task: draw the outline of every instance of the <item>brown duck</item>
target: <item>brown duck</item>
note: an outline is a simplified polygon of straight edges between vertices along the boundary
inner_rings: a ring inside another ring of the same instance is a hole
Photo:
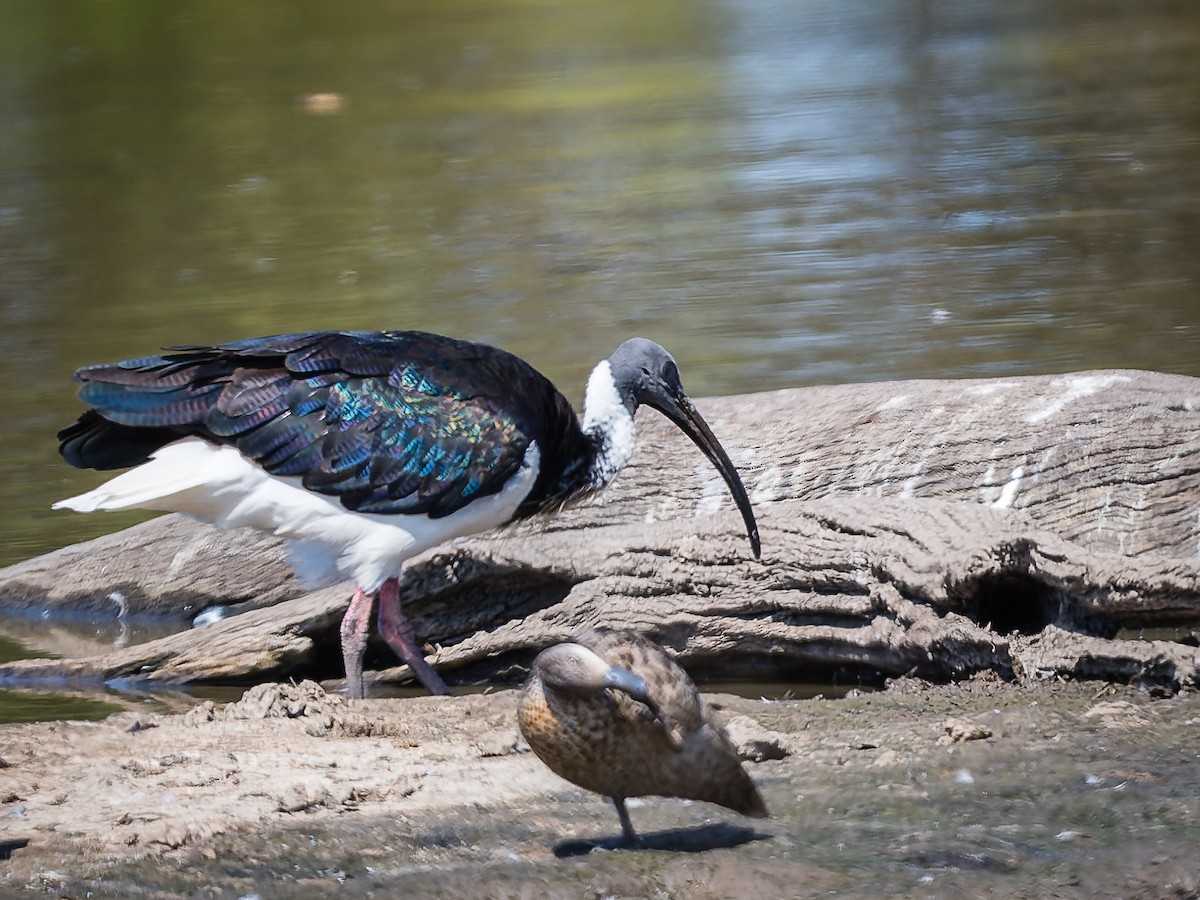
[[[638,841],[625,805],[626,798],[647,795],[669,796],[713,802],[751,817],[767,817],[766,807],[719,718],[700,696],[689,676],[657,645],[633,632],[592,628],[571,642],[552,646],[537,657],[519,696],[518,711],[520,731],[538,757],[555,773],[581,787],[608,796],[615,804],[627,845]]]

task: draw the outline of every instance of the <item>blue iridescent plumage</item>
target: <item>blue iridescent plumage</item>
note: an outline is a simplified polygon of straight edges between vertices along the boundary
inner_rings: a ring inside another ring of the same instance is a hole
[[[477,497],[496,493],[520,466],[531,441],[569,461],[589,451],[571,406],[547,380],[521,359],[495,348],[422,332],[322,332],[256,338],[210,347],[173,347],[171,353],[79,369],[80,398],[92,408],[59,436],[64,457],[78,467],[113,468],[136,465],[163,444],[190,434],[232,445],[273,475],[300,477],[305,488],[337,497],[347,508],[371,513],[450,515]],[[538,481],[518,515],[530,514],[548,503],[564,500],[583,485],[575,472],[543,464]]]

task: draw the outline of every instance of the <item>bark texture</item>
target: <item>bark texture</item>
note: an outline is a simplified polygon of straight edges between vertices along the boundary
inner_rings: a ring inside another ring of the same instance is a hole
[[[636,628],[676,651],[684,664],[701,677],[914,674],[942,680],[990,668],[1008,677],[1103,677],[1177,688],[1199,685],[1200,652],[1182,627],[1200,621],[1200,379],[1133,370],[976,381],[918,381],[800,389],[703,401],[700,406],[740,469],[759,516],[764,557],[755,561],[722,481],[687,440],[652,411],[639,416],[639,448],[632,465],[598,501],[531,524],[434,551],[410,563],[404,587],[405,606],[444,675],[462,680],[515,677],[541,647],[588,627],[606,624]],[[337,624],[350,593],[349,584],[300,597],[277,542],[243,533],[226,535],[172,516],[0,571],[0,603],[28,610],[66,605],[113,612],[112,591],[150,609],[282,603],[142,646],[83,660],[21,661],[0,666],[0,679],[131,678],[223,680],[338,673]],[[1175,628],[1164,641],[1119,640],[1123,628]],[[389,669],[375,678],[406,678],[405,669]]]
[[[0,608],[15,614],[87,614],[101,617],[158,615],[188,620],[211,606],[236,606],[243,609],[269,605],[306,593],[286,561],[280,540],[246,529],[223,531],[180,515],[168,515],[0,569]]]

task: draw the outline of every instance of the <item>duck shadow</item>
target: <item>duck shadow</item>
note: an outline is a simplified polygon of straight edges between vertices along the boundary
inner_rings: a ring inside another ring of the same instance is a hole
[[[29,843],[29,839],[25,838],[0,840],[0,861],[6,861],[10,859],[15,852],[26,847]]]
[[[570,840],[555,845],[553,853],[559,859],[585,855],[595,851],[638,850],[650,850],[689,853],[699,853],[717,849],[731,848],[756,841],[769,839],[772,835],[760,832],[753,828],[716,823],[692,827],[663,830],[640,835],[637,844],[627,844],[621,836],[589,840]]]

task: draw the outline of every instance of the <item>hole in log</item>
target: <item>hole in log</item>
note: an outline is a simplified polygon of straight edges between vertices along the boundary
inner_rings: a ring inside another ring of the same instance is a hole
[[[962,585],[956,592],[965,607],[964,611],[971,619],[999,634],[1019,633],[1029,635],[1037,633],[1060,618],[1061,597],[1058,590],[1037,579],[1021,573],[1004,572],[980,577]]]
[[[410,610],[410,616],[418,635],[428,639],[434,627],[440,636],[440,643],[455,644],[479,630],[490,631],[505,623],[521,619],[562,601],[569,593],[573,585],[571,581],[553,574],[532,570],[498,569],[486,575],[457,583],[443,591],[428,594]]]

